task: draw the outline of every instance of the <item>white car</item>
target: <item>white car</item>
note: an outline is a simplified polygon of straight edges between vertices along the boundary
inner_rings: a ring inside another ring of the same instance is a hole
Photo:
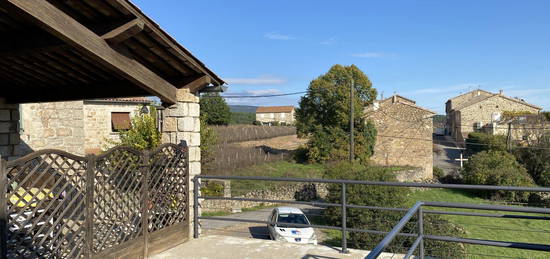
[[[302,210],[292,207],[278,207],[273,210],[268,219],[268,221],[275,222],[275,224],[267,224],[269,235],[272,240],[287,242],[306,244],[312,244],[317,245],[317,239],[313,227],[291,227],[280,225],[285,223],[290,224],[301,224],[310,225],[310,222]]]

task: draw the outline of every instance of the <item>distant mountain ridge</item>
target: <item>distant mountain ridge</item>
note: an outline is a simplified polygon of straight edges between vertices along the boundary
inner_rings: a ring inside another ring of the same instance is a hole
[[[240,105],[229,105],[230,111],[233,112],[242,112],[255,113],[258,106]]]

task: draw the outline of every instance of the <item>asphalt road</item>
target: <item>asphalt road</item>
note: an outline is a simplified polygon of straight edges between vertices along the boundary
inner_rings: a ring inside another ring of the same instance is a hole
[[[440,136],[434,135],[434,145],[436,150],[434,150],[434,166],[438,167],[444,170],[446,174],[456,171],[460,168],[459,162],[454,159],[459,159],[461,150],[456,144],[454,140],[451,136]]]

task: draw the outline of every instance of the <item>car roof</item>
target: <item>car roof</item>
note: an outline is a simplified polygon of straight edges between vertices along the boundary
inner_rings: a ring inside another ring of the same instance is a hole
[[[299,214],[304,214],[299,208],[291,207],[278,207],[275,209],[279,212],[277,213],[282,213]]]

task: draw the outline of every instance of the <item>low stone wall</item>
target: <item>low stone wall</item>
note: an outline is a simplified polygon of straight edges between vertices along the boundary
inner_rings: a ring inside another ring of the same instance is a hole
[[[287,184],[267,190],[253,190],[243,195],[234,197],[276,200],[287,200],[310,201],[324,198],[328,195],[327,185],[320,183],[303,183],[301,184]],[[276,204],[274,203],[262,202],[240,201],[216,200],[205,200],[201,202],[201,209],[203,212],[224,211],[238,211],[244,208],[251,208],[260,205],[268,206]],[[231,197],[230,191],[226,191],[231,188],[229,182],[224,182],[224,197]]]
[[[397,182],[422,182],[426,180],[425,176],[424,178],[424,172],[426,171],[422,168],[411,168],[413,169],[409,169],[395,172]]]

